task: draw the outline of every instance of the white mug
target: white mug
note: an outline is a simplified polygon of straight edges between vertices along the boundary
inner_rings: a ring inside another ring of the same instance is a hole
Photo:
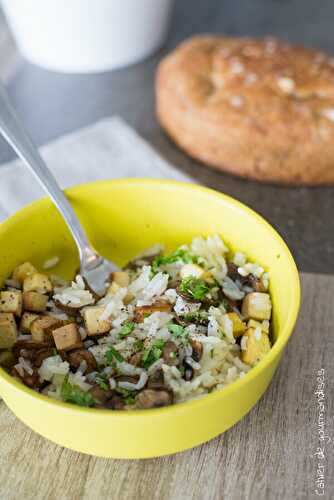
[[[174,0],[2,0],[3,8],[19,48],[24,56],[33,63],[52,70],[68,72],[92,72],[103,71],[128,65],[139,61],[150,55],[162,45],[167,34]]]

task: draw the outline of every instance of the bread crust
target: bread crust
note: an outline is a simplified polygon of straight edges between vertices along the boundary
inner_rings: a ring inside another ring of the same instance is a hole
[[[180,45],[160,63],[156,76],[156,112],[160,124],[174,141],[191,156],[210,166],[244,177],[266,182],[274,182],[292,185],[325,185],[334,183],[334,59],[321,52],[304,48],[273,39],[229,38],[210,36],[196,36]]]

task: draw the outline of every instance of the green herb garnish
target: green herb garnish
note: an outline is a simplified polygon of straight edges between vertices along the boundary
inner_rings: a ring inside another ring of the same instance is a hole
[[[188,337],[188,333],[183,326],[171,323],[172,324],[167,325],[168,329],[174,338],[179,339],[183,339],[187,337]]]
[[[95,381],[100,387],[101,389],[105,390],[109,390],[110,388],[108,381],[108,378],[106,374],[100,374],[96,376]]]
[[[85,392],[76,386],[71,384],[68,380],[68,376],[66,376],[62,384],[61,389],[61,396],[64,401],[87,407],[95,405],[95,400],[89,392]]]
[[[112,346],[110,345],[107,352],[106,351],[105,357],[108,363],[112,365],[112,364],[114,361],[115,360],[119,362],[123,362],[124,360],[123,356]]]
[[[135,403],[135,399],[136,393],[127,389],[119,387],[118,386],[115,390],[116,392],[122,396],[124,401],[126,405],[131,405]]]
[[[165,341],[161,339],[158,339],[153,342],[151,347],[150,348],[145,350],[142,356],[141,362],[141,366],[146,369],[147,369],[156,361],[161,357],[165,343]]]
[[[183,279],[180,285],[180,292],[184,293],[193,299],[198,300],[202,300],[206,294],[210,290],[206,283],[202,280],[198,278],[192,277],[194,276],[190,276],[184,279]]]
[[[120,338],[124,338],[130,334],[132,333],[135,328],[135,324],[132,322],[128,322],[122,326],[120,332],[119,331],[119,336]]]
[[[141,351],[143,349],[144,345],[144,344],[143,340],[136,340],[133,345],[134,349],[138,351]]]
[[[198,311],[194,312],[182,314],[180,316],[183,320],[190,323],[194,323],[203,325],[207,325],[208,323],[208,313],[205,311]]]
[[[178,249],[167,256],[160,255],[156,256],[153,261],[151,267],[152,273],[155,274],[158,272],[160,266],[165,265],[176,263],[186,264],[187,263],[195,263],[198,261],[198,257],[191,254],[186,250],[182,249]]]

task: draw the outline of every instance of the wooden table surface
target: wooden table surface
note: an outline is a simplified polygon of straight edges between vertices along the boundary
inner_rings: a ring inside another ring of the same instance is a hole
[[[333,376],[334,338],[332,328],[334,321],[334,309],[329,298],[334,296],[334,277],[310,274],[302,274],[303,300],[299,322],[272,383],[263,398],[245,418],[226,433],[206,444],[189,451],[158,459],[127,461],[97,458],[71,451],[51,443],[28,429],[6,407],[4,403],[0,403],[0,499],[5,500],[74,500],[78,499],[139,500],[270,500],[274,499],[291,500],[316,498],[322,491],[317,482],[317,468],[324,466],[325,493],[322,498],[334,499],[333,420],[334,411],[333,396]],[[324,408],[320,408],[321,392],[316,395],[318,370],[325,381]],[[329,443],[319,440],[319,420],[324,422],[325,434],[333,440]],[[323,451],[317,455],[318,447]]]

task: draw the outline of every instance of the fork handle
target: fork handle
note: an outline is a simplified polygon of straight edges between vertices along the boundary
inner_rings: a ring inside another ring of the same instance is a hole
[[[21,159],[35,176],[41,185],[50,197],[64,219],[77,245],[79,252],[81,267],[95,267],[100,258],[91,247],[87,237],[71,205],[43,160],[29,135],[25,129],[14,108],[4,87],[0,83],[0,132]]]

